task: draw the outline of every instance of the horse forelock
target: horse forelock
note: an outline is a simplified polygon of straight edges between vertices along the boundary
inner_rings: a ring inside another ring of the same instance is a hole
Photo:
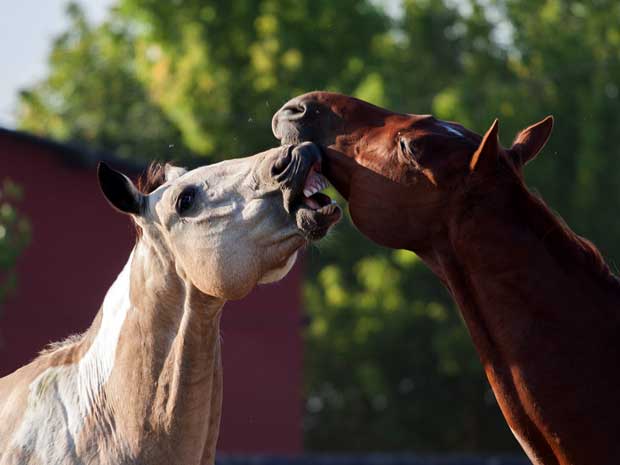
[[[141,193],[146,194],[150,194],[166,182],[165,168],[164,164],[156,161],[152,161],[142,175],[137,179],[136,186]],[[134,222],[136,233],[136,240],[139,240],[142,236],[142,228]]]
[[[149,194],[166,182],[165,173],[165,165],[156,161],[152,161],[143,174],[137,180],[137,189],[144,194]]]

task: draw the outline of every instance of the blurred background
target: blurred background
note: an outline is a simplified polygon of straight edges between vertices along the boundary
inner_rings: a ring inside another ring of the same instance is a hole
[[[271,116],[289,97],[318,88],[346,93],[401,112],[426,113],[458,122],[482,134],[497,116],[500,120],[500,139],[507,146],[519,130],[553,113],[556,129],[541,156],[526,169],[527,181],[576,232],[595,241],[615,272],[620,253],[620,147],[620,2],[614,0],[214,0],[84,0],[77,2],[23,0],[6,7],[0,23],[0,52],[5,64],[0,79],[0,126],[82,148],[88,153],[107,153],[134,167],[153,159],[204,163],[251,154],[277,145],[270,128]],[[303,357],[299,357],[300,376],[289,381],[299,384],[298,444],[286,453],[389,453],[521,454],[499,411],[465,328],[446,290],[413,253],[379,248],[358,234],[345,218],[327,240],[305,252],[301,283],[303,318],[293,328],[303,339]],[[37,229],[19,203],[29,188],[3,174],[0,152],[0,329],[11,310],[10,299],[28,279],[15,268],[21,250],[27,251],[37,240]],[[251,449],[236,450],[233,438],[228,451],[250,453]],[[0,350],[0,359],[12,349],[6,343]]]

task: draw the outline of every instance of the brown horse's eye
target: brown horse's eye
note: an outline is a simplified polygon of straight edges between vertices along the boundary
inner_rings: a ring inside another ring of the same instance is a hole
[[[194,187],[188,187],[181,193],[177,199],[176,204],[176,210],[179,215],[183,215],[193,206],[196,194],[196,191]]]
[[[414,143],[403,138],[399,138],[399,145],[401,153],[404,155],[410,156],[413,160],[417,161],[418,155],[417,150]]]

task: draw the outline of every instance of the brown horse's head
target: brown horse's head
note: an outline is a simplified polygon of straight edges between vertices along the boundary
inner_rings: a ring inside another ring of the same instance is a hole
[[[506,178],[519,179],[523,165],[536,156],[546,142],[553,125],[552,116],[520,132],[510,149],[503,149],[498,142],[498,124],[496,120],[483,137],[456,123],[439,120],[432,116],[396,113],[345,95],[325,92],[313,92],[291,99],[274,115],[272,123],[273,134],[285,144],[312,141],[322,146],[325,152],[324,172],[335,187],[348,201],[353,220],[357,227],[372,240],[389,247],[421,250],[446,228],[447,220],[460,212],[455,210],[462,206],[464,197],[473,185],[489,190]]]

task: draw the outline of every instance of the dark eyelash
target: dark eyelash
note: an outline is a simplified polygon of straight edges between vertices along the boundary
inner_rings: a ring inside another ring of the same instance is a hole
[[[415,160],[417,161],[418,150],[417,149],[416,144],[412,143],[411,141],[407,141],[403,138],[399,139],[399,144],[401,152],[410,156]]]
[[[400,148],[403,153],[407,152],[407,146],[404,140],[404,139],[401,138],[399,141]]]
[[[181,192],[176,201],[175,207],[178,214],[182,215],[192,208],[195,200],[196,194],[196,189],[193,187],[188,187]]]

